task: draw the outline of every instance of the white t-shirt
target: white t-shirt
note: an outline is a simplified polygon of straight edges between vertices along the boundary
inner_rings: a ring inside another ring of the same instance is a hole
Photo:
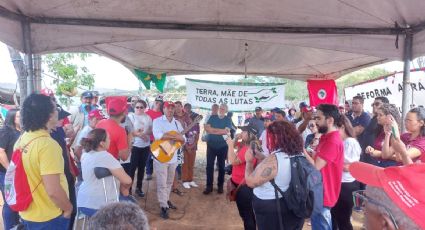
[[[267,147],[267,134],[266,130],[264,130],[261,135],[259,139],[261,141],[263,154],[267,157],[267,156],[271,154],[270,153]]]
[[[130,113],[128,116],[134,126],[134,130],[144,129],[143,133],[145,134],[150,130],[152,129],[152,119],[146,114],[141,115],[137,115],[134,113]],[[142,148],[146,147],[150,145],[150,141],[149,137],[145,140],[139,137],[135,137],[134,139],[133,146],[137,147]]]
[[[127,134],[126,139],[128,136],[128,134],[134,131],[134,125],[130,118],[129,119],[129,115],[127,115],[127,116],[124,123],[122,123],[119,125],[125,129]],[[119,162],[122,164],[126,164],[130,163],[131,159],[131,153],[132,155],[130,148],[129,150],[129,154],[127,160],[124,161],[120,159]]]
[[[355,138],[347,138],[344,142],[344,163],[351,163],[356,162],[360,160],[361,148],[358,142]],[[348,172],[344,171],[342,177],[342,182],[351,182],[355,181],[355,178]]]
[[[93,130],[94,129],[89,126],[88,125],[84,127],[84,128],[79,131],[75,139],[73,145],[72,143],[72,148],[75,149],[81,146],[81,143],[80,143],[82,139],[87,137],[89,132]],[[84,149],[83,152],[85,152]]]
[[[303,142],[307,141],[306,140],[306,137],[313,132],[310,132],[312,131],[308,128],[308,124],[306,128],[301,134],[302,138],[303,138]],[[303,120],[299,121],[301,122],[296,123],[296,127],[298,131],[299,126],[303,123]]]
[[[114,158],[111,154],[106,151],[94,152],[96,151],[90,151],[90,152],[83,154],[81,160],[82,173],[83,181],[79,188],[77,199],[77,207],[84,207],[94,209],[99,209],[106,204],[103,186],[102,179],[97,179],[94,173],[94,167],[102,167],[110,169],[117,169],[122,167],[117,159]],[[114,177],[109,175],[105,180],[106,193],[108,198],[108,202],[117,202],[116,190],[113,183]],[[119,181],[116,180],[117,189],[119,189]]]

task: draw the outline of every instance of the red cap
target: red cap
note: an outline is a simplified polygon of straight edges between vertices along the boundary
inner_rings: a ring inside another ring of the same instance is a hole
[[[105,118],[101,112],[102,111],[95,109],[97,110],[93,110],[88,114],[88,118],[90,119],[95,118],[99,120],[105,119]]]
[[[108,106],[108,114],[111,115],[117,115],[121,114],[125,112],[127,112],[127,103],[119,99],[113,98],[115,99],[110,100]]]
[[[166,101],[165,103],[164,101],[163,107],[166,108],[171,107],[175,107],[175,104],[174,103],[170,101]]]
[[[402,166],[396,166],[385,168],[378,167],[373,165],[361,162],[358,162],[351,164],[349,169],[352,176],[361,182],[371,186],[382,188],[392,201],[422,229],[425,229],[425,184],[423,181],[423,177],[425,174],[425,164],[421,163]]]
[[[41,90],[40,93],[46,96],[53,96],[54,94],[53,90],[46,88],[45,88]]]
[[[306,106],[302,108],[301,111],[304,112],[312,112],[316,109],[315,108],[314,106]]]

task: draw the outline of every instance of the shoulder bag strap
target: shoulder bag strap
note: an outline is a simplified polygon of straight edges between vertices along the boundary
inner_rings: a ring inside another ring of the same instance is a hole
[[[273,178],[270,182],[274,188],[275,194],[275,198],[277,206],[278,216],[280,230],[284,230],[283,221],[282,213],[279,199],[278,194],[278,192],[281,193],[283,199],[283,192],[276,184],[274,179]]]

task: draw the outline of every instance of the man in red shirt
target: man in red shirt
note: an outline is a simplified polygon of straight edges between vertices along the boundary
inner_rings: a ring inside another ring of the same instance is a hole
[[[111,118],[102,120],[96,125],[96,128],[101,128],[105,129],[108,134],[110,138],[110,146],[108,152],[112,154],[116,159],[120,159],[124,161],[128,159],[129,151],[126,132],[124,128],[120,126],[121,122],[126,118],[127,108],[127,104],[121,100],[117,99],[112,99],[109,103],[107,107],[108,108],[107,112]]]
[[[149,110],[145,112],[152,120],[152,122],[157,118],[161,117],[163,114],[162,109],[163,101],[163,97],[162,95],[158,95],[155,99],[153,109],[149,109]],[[150,154],[147,160],[146,165],[146,180],[150,180],[152,179],[153,169],[153,159],[152,154]],[[154,138],[153,134],[151,134],[150,138],[151,144],[154,140]]]
[[[329,104],[322,104],[317,107],[317,112],[316,121],[319,133],[322,133],[319,143],[317,147],[317,152],[314,159],[309,159],[311,162],[321,173],[323,181],[323,190],[324,197],[323,206],[319,212],[314,211],[311,216],[312,229],[328,230],[332,230],[332,222],[330,210],[336,203],[338,199],[341,187],[341,181],[343,169],[344,155],[344,145],[338,130],[338,126],[341,122],[342,116],[339,112],[337,106]]]

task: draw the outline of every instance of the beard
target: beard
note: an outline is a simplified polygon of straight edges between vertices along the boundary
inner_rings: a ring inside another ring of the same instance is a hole
[[[318,132],[322,134],[326,134],[328,131],[328,127],[326,126],[318,126]]]
[[[121,123],[125,123],[126,119],[126,116],[125,116],[121,119]]]

